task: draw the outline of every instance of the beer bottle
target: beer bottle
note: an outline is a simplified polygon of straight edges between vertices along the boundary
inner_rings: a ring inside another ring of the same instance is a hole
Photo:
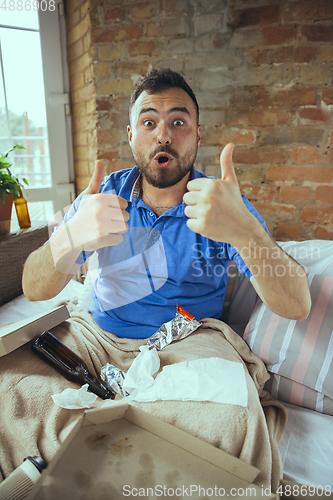
[[[29,214],[28,209],[27,202],[25,198],[22,193],[21,187],[17,185],[17,187],[20,193],[20,196],[14,200],[15,207],[19,224],[20,228],[22,229],[26,229],[30,227],[31,223]]]
[[[95,376],[91,374],[83,360],[48,331],[46,331],[40,336],[39,336],[31,347],[31,350],[51,365],[67,379],[81,385],[88,384],[91,391],[103,399],[114,399],[116,393],[112,390],[107,389]]]

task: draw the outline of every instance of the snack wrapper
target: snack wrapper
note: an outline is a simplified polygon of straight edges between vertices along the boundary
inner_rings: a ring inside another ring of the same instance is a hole
[[[175,318],[168,322],[163,324],[150,338],[147,344],[149,349],[155,348],[159,351],[174,341],[180,340],[185,338],[200,327],[202,323],[198,321],[190,314],[181,307],[182,306],[177,305],[177,312]]]
[[[151,336],[146,345],[140,348],[140,353],[133,363],[131,368],[129,369],[126,383],[125,384],[126,373],[109,363],[102,367],[101,372],[101,377],[107,388],[114,391],[123,397],[129,396],[133,390],[137,389],[135,380],[140,386],[150,384],[154,381],[152,375],[158,371],[158,366],[156,366],[156,358],[158,355],[153,352],[148,353],[153,349],[157,351],[162,349],[174,341],[180,340],[185,338],[201,326],[201,322],[197,320],[180,306],[177,306],[177,311],[174,319],[164,324]]]

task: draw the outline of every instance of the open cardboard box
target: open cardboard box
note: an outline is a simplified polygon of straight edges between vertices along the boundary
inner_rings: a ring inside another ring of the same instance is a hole
[[[260,470],[184,432],[137,408],[127,401],[119,401],[105,401],[100,409],[87,410],[73,428],[53,459],[28,496],[27,500],[47,500],[102,499],[122,500],[126,497],[170,498],[206,498],[231,497],[235,499],[249,497],[268,500],[279,497],[253,484]]]
[[[9,353],[41,335],[46,330],[48,330],[58,325],[70,317],[67,307],[65,305],[61,305],[52,309],[47,313],[44,312],[40,314],[11,323],[0,327],[0,357]]]

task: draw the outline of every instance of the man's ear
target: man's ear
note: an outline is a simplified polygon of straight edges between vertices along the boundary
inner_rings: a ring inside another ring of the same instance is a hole
[[[198,125],[198,133],[197,131],[198,136],[197,134],[198,140],[198,147],[200,146],[201,142],[201,125]]]
[[[131,145],[132,137],[132,132],[131,127],[132,126],[128,125],[127,126],[128,140]]]

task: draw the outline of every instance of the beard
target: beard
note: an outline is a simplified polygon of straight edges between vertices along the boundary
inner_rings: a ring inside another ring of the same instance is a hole
[[[149,156],[148,161],[143,154],[133,152],[133,154],[137,167],[141,174],[147,181],[151,185],[161,189],[173,186],[182,180],[191,169],[196,157],[198,147],[197,144],[182,157],[170,146],[168,145],[157,147]],[[168,153],[173,156],[172,166],[164,169],[154,168],[153,159],[160,152]]]

